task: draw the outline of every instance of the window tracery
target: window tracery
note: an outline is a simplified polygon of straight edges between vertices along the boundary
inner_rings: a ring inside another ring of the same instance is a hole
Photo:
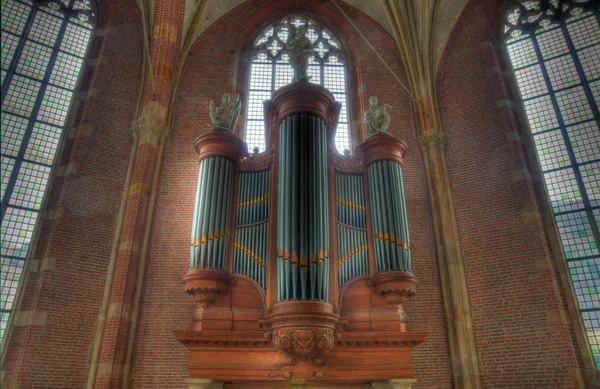
[[[600,370],[600,121],[600,2],[596,0],[567,1],[563,0],[513,0],[508,7],[505,20],[504,35],[507,51],[511,61],[544,180],[582,317],[596,365],[596,369]]]
[[[35,228],[39,218],[61,136],[76,89],[85,55],[93,30],[96,14],[89,0],[2,0],[1,29],[1,192],[1,231],[0,244],[1,250],[0,339],[3,337],[11,311],[14,307],[17,289],[34,237]]]
[[[261,152],[265,147],[263,112],[263,101],[270,99],[273,92],[282,87],[291,83],[293,74],[286,45],[292,27],[302,29],[313,45],[316,55],[310,58],[308,72],[311,77],[310,82],[321,85],[329,90],[342,105],[335,141],[337,149],[341,152],[350,148],[347,100],[346,71],[346,58],[337,39],[328,31],[315,21],[303,15],[295,14],[284,17],[268,27],[258,36],[251,52],[251,63],[249,87],[249,95],[246,118],[246,130],[245,139],[250,150],[257,146]]]

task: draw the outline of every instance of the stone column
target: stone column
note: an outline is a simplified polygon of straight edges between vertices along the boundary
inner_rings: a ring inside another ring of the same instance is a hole
[[[462,251],[458,231],[453,198],[448,175],[445,150],[446,142],[446,137],[444,133],[435,129],[429,129],[418,137],[419,146],[423,156],[433,217],[438,259],[448,335],[454,384],[457,389],[476,389],[481,387],[477,354],[472,327],[472,319],[468,295]]]
[[[143,238],[147,225],[150,200],[157,160],[159,160],[159,150],[170,129],[157,117],[151,114],[146,114],[133,122],[131,131],[137,148],[134,159],[131,183],[127,190],[127,198],[118,250],[108,304],[101,344],[101,350],[95,377],[94,389],[107,388],[120,388],[125,365],[125,359],[130,331],[140,256]]]

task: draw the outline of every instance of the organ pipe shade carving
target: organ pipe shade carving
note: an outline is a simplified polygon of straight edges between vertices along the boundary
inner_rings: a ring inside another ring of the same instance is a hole
[[[371,212],[371,218],[373,233],[373,242],[377,272],[381,272],[393,270],[404,271],[410,271],[411,267],[410,258],[410,243],[402,178],[401,165],[394,161],[385,160],[375,162],[368,167],[368,182]]]
[[[362,174],[350,174],[335,172],[336,200],[338,260],[339,286],[343,286],[345,282],[355,277],[368,274],[369,267],[364,192],[364,182]]]
[[[210,268],[214,269],[225,270],[231,224],[233,195],[234,165],[230,160],[220,157],[211,157],[201,160],[200,165],[192,229],[191,256],[190,269]]]
[[[270,169],[259,172],[243,172],[239,174],[234,252],[233,263],[233,273],[242,274],[253,279],[264,289],[266,289],[266,270],[268,262],[268,246],[270,194]]]
[[[305,114],[295,114],[283,119],[280,128],[278,190],[277,257],[278,262],[277,271],[278,301],[305,299],[327,301],[329,297],[329,217],[328,190],[327,147],[327,131],[324,121],[316,116]]]

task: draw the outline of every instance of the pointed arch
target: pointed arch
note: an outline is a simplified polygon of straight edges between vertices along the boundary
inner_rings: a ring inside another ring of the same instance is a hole
[[[89,0],[2,0],[1,125],[1,223],[1,244],[2,288],[0,306],[0,339],[2,339],[14,306],[22,273],[34,242],[35,232],[43,207],[53,168],[56,164],[61,138],[80,78],[81,71],[96,22],[96,5]]]
[[[600,370],[600,114],[600,9],[598,1],[591,0],[574,2],[569,1],[513,0],[508,2],[504,17],[504,43],[514,74],[545,186],[556,224],[591,352],[594,358],[596,370]]]
[[[262,30],[253,43],[249,54],[250,62],[248,96],[244,137],[250,151],[257,146],[261,151],[265,149],[265,143],[263,113],[263,101],[270,99],[273,92],[292,82],[292,69],[289,63],[289,57],[286,45],[290,29],[300,27],[312,43],[316,54],[310,59],[308,72],[311,78],[310,82],[325,86],[342,105],[335,141],[337,149],[341,152],[345,149],[350,149],[350,135],[347,99],[347,58],[339,41],[330,31],[308,16],[298,13],[293,13],[279,19]]]

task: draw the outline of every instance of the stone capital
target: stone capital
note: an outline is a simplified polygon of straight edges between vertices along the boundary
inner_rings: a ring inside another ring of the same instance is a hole
[[[131,132],[134,139],[138,138],[138,146],[147,143],[157,147],[160,141],[164,140],[170,131],[170,128],[165,125],[161,119],[152,114],[148,113],[131,122]]]
[[[223,383],[217,383],[212,380],[213,379],[201,378],[188,378],[186,381],[189,387],[189,389],[222,389],[224,385]]]
[[[430,129],[418,136],[417,141],[418,139],[419,149],[423,152],[427,148],[437,146],[440,148],[445,148],[446,144],[446,134],[443,132],[436,129]]]

